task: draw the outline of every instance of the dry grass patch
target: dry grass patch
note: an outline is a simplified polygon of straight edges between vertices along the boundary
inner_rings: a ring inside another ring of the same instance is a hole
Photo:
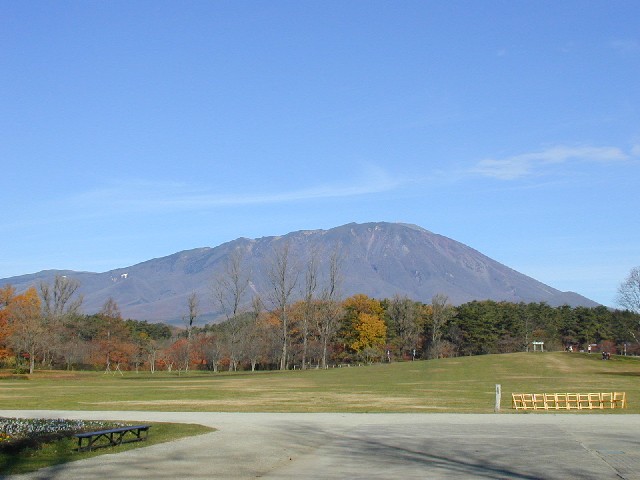
[[[328,412],[411,412],[436,411],[493,413],[495,384],[502,384],[503,404],[510,402],[510,393],[605,391],[626,391],[630,407],[622,413],[640,413],[640,405],[636,399],[640,398],[640,360],[616,357],[609,361],[601,361],[595,355],[559,353],[525,353],[385,364],[362,367],[322,370],[277,372],[235,373],[192,372],[178,376],[174,373],[138,374],[125,372],[123,377],[86,372],[65,376],[65,372],[36,374],[28,381],[3,380],[2,404],[5,409],[102,409],[180,411]]]

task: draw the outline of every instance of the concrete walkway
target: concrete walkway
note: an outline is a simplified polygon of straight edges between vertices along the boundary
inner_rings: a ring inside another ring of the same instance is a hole
[[[105,455],[42,470],[34,474],[10,477],[14,479],[83,479],[98,478],[121,479],[151,478],[156,479],[347,479],[505,479],[640,479],[640,415],[576,414],[504,414],[496,415],[454,414],[289,414],[245,413],[0,411],[0,416],[94,419],[199,423],[217,428],[217,432],[121,453]]]

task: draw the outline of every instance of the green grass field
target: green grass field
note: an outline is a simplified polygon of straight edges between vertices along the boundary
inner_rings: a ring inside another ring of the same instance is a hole
[[[640,413],[640,359],[629,357],[616,357],[603,362],[597,354],[542,353],[538,352],[467,357],[321,370],[245,373],[220,373],[190,372],[186,374],[159,372],[154,374],[125,372],[123,376],[91,372],[60,372],[38,371],[27,380],[8,378],[0,380],[0,403],[4,409],[121,410],[288,412],[438,412],[491,413],[494,408],[496,383],[502,385],[503,411],[510,412],[511,393],[598,392],[623,391],[627,392],[628,408],[624,410],[610,410],[609,413]]]
[[[5,451],[0,447],[0,474],[17,474],[31,472],[46,467],[106,454],[112,454],[165,442],[189,436],[198,435],[210,432],[214,429],[200,425],[163,423],[150,423],[151,427],[147,440],[143,442],[128,443],[113,447],[104,447],[92,451],[76,452],[77,442],[76,438],[66,438],[46,442],[36,448],[22,448],[17,451]]]
[[[0,374],[0,404],[2,409],[111,410],[293,412],[425,412],[491,413],[494,409],[496,384],[502,384],[503,412],[516,413],[510,407],[511,393],[598,392],[625,391],[629,408],[579,413],[584,414],[640,413],[640,358],[617,357],[602,362],[599,355],[556,353],[519,353],[399,363],[323,370],[246,373],[218,373],[191,372],[187,374],[160,372],[155,374],[126,372],[122,376],[91,372],[63,372],[39,371],[27,378]],[[113,453],[209,431],[207,427],[195,425],[155,424],[148,441],[80,453],[74,452],[74,439],[65,439],[48,443],[35,450],[30,449],[17,454],[0,451],[0,473],[22,473],[48,466],[106,453]]]

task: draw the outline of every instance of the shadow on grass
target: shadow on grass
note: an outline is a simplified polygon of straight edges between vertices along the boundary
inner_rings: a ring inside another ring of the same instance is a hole
[[[638,371],[609,371],[607,372],[600,372],[601,375],[626,376],[633,377],[640,377],[640,372]]]
[[[54,466],[63,464],[73,460],[74,452],[70,449],[71,441],[64,441],[64,437],[48,437],[40,440],[27,439],[15,442],[5,444],[0,447],[0,478],[4,478],[8,475],[32,472],[43,466]]]
[[[154,429],[154,434],[145,441],[127,442],[113,447],[109,445],[102,444],[91,451],[77,452],[78,443],[76,437],[60,434],[18,443],[0,445],[0,479],[4,479],[8,475],[30,473],[29,478],[34,479],[51,479],[58,478],[63,479],[70,478],[68,472],[70,468],[76,471],[77,467],[71,467],[68,463],[91,458],[106,454],[117,454],[158,444],[213,432],[213,428],[197,424],[179,424],[150,422]],[[146,469],[153,470],[158,460],[154,458],[144,464]],[[92,477],[92,474],[81,475],[82,478]]]
[[[292,373],[297,373],[301,370],[296,371],[292,370],[283,371],[277,370],[261,370],[253,371],[246,370],[233,372],[225,371],[212,372],[214,371],[198,371],[185,373],[167,372],[161,372],[157,374],[152,374],[148,372],[144,372],[138,375],[134,372],[128,372],[124,375],[112,376],[111,378],[124,381],[150,381],[189,380],[201,380],[222,379],[234,377],[250,378],[269,377],[274,377],[281,376]]]

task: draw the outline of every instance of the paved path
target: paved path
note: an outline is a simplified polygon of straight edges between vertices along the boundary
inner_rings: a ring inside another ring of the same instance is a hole
[[[377,479],[563,479],[640,479],[640,415],[574,414],[503,414],[499,415],[451,414],[287,414],[247,413],[0,411],[0,416],[100,419],[199,423],[217,428],[216,432],[173,442],[70,463],[13,479],[81,479],[98,478],[121,479],[149,478],[158,479]]]

